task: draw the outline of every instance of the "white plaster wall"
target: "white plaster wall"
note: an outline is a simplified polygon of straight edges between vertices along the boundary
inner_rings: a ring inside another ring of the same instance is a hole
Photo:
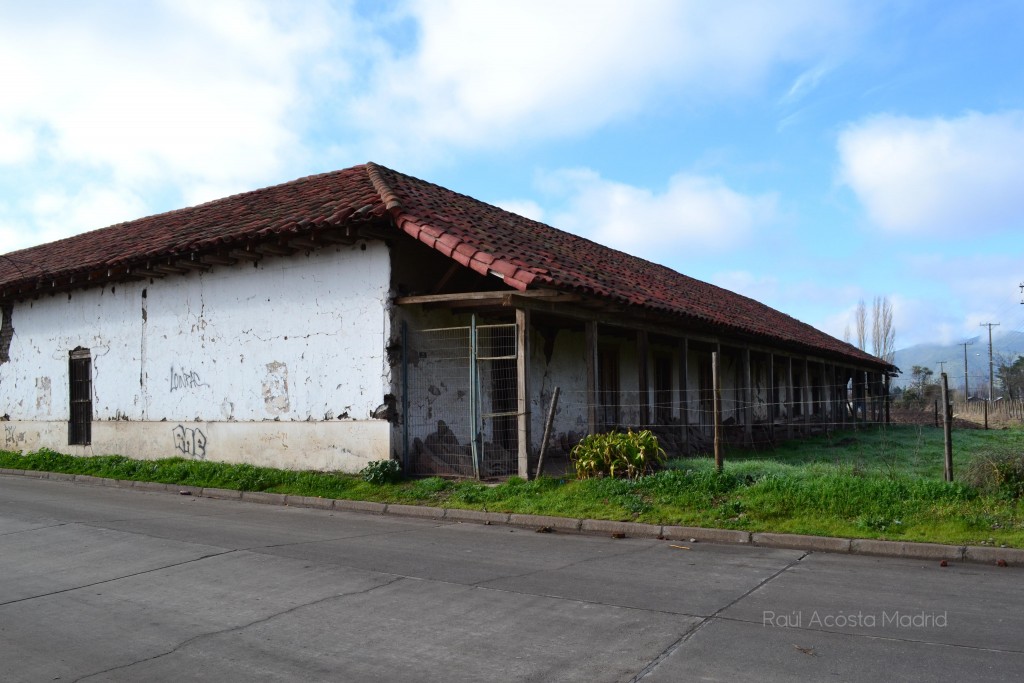
[[[543,436],[544,426],[554,388],[560,387],[559,399],[552,425],[552,443],[559,443],[562,435],[584,436],[588,430],[588,411],[587,378],[585,355],[585,336],[582,331],[558,330],[555,335],[550,363],[545,356],[543,339],[538,332],[531,340],[531,377],[533,382],[530,400],[532,448],[538,452]]]
[[[91,349],[93,369],[93,452],[113,452],[140,457],[175,454],[201,457],[171,433],[176,424],[204,423],[300,422],[311,425],[307,431],[310,456],[303,456],[303,430],[288,426],[289,442],[244,438],[245,430],[208,428],[203,456],[218,460],[274,460],[286,466],[305,467],[317,462],[361,462],[388,456],[388,424],[370,417],[391,390],[391,374],[384,352],[390,333],[388,306],[390,267],[387,246],[374,242],[264,261],[151,281],[121,284],[15,304],[12,319],[15,332],[10,351],[11,361],[0,366],[0,414],[9,414],[12,422],[54,422],[63,428],[25,429],[22,433],[39,435],[37,443],[25,436],[24,450],[44,446],[68,452],[65,422],[68,418],[68,354],[79,345]],[[120,419],[116,440],[98,423]],[[328,420],[331,445],[323,446],[320,433]],[[243,434],[218,444],[215,433]],[[352,448],[343,443],[346,430],[352,434]],[[161,427],[132,427],[149,421]]]

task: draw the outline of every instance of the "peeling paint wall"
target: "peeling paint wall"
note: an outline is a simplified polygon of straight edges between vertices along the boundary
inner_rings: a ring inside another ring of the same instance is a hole
[[[253,449],[244,455],[246,462],[269,458],[288,467],[324,466],[356,470],[367,460],[388,456],[387,422],[370,417],[391,390],[391,372],[384,350],[391,333],[388,312],[390,261],[387,247],[379,241],[260,261],[255,267],[247,263],[153,281],[124,283],[14,304],[10,362],[0,365],[0,414],[8,413],[12,422],[32,423],[23,442],[28,449],[45,446],[66,452],[119,453],[141,457],[183,456],[235,461],[237,448]],[[68,393],[68,353],[78,346],[91,350],[93,369],[93,444],[76,449],[67,445]],[[301,422],[306,428],[288,427],[288,441],[244,437],[246,423]],[[345,432],[375,433],[381,444],[359,437],[360,447],[352,450],[343,437]],[[107,439],[103,421],[121,421],[116,442]],[[213,437],[224,430],[223,423],[238,423],[230,443]],[[383,429],[363,427],[362,422],[383,423]],[[157,422],[157,428],[131,426]]]

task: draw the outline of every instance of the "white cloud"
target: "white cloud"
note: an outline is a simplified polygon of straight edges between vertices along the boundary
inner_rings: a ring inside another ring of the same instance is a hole
[[[616,2],[525,0],[501,3],[423,0],[408,4],[408,14],[417,24],[419,40],[412,51],[380,61],[369,76],[369,88],[346,112],[347,119],[372,134],[376,149],[401,150],[404,155],[428,155],[449,147],[509,147],[519,141],[585,133],[664,100],[735,94],[758,84],[771,68],[828,54],[847,39],[857,21],[845,2],[741,2],[713,3],[655,0]]]
[[[591,169],[564,169],[540,174],[537,181],[542,191],[560,206],[557,210],[548,212],[552,225],[622,250],[664,263],[667,250],[701,247],[720,249],[735,244],[758,227],[775,222],[777,198],[772,194],[750,196],[734,191],[719,179],[683,173],[672,176],[662,192],[605,179]]]
[[[1020,181],[1024,174],[1024,110],[997,114],[970,113],[955,119],[920,119],[890,116],[877,116],[850,126],[839,135],[838,146],[841,164],[840,179],[849,185],[866,208],[871,219],[883,229],[898,233],[928,235],[977,234],[1024,227],[1024,194],[1020,190]]]
[[[545,219],[545,211],[536,201],[525,199],[510,199],[508,200],[500,200],[493,202],[496,206],[521,216],[537,221],[543,222]]]
[[[0,31],[0,91],[0,164],[13,164],[50,179],[55,195],[80,196],[82,191],[72,184],[84,177],[118,188],[119,199],[103,194],[70,203],[99,220],[128,219],[136,215],[111,216],[112,209],[146,213],[138,197],[171,190],[187,200],[209,200],[211,191],[235,190],[276,179],[284,166],[300,151],[300,123],[309,103],[301,96],[303,76],[331,46],[334,15],[323,3],[305,3],[287,7],[266,2],[170,0],[160,3],[62,3],[58,12],[53,6],[28,3],[6,9]],[[49,215],[44,211],[27,217],[31,223],[45,224]]]

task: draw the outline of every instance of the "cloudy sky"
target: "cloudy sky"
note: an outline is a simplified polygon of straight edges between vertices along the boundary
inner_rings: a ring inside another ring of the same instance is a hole
[[[363,2],[223,0],[0,2],[0,252],[294,178],[372,160],[744,293],[841,337],[858,300],[887,295],[894,304],[898,346],[976,336],[981,322],[1001,322],[1000,331],[1024,329],[1024,90],[1024,2],[925,2],[602,0]]]

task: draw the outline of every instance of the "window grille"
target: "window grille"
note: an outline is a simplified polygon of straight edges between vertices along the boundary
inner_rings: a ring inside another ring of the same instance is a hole
[[[91,356],[89,350],[79,348],[71,352],[69,363],[70,414],[68,444],[73,445],[89,445],[91,440],[92,403],[91,372]]]

